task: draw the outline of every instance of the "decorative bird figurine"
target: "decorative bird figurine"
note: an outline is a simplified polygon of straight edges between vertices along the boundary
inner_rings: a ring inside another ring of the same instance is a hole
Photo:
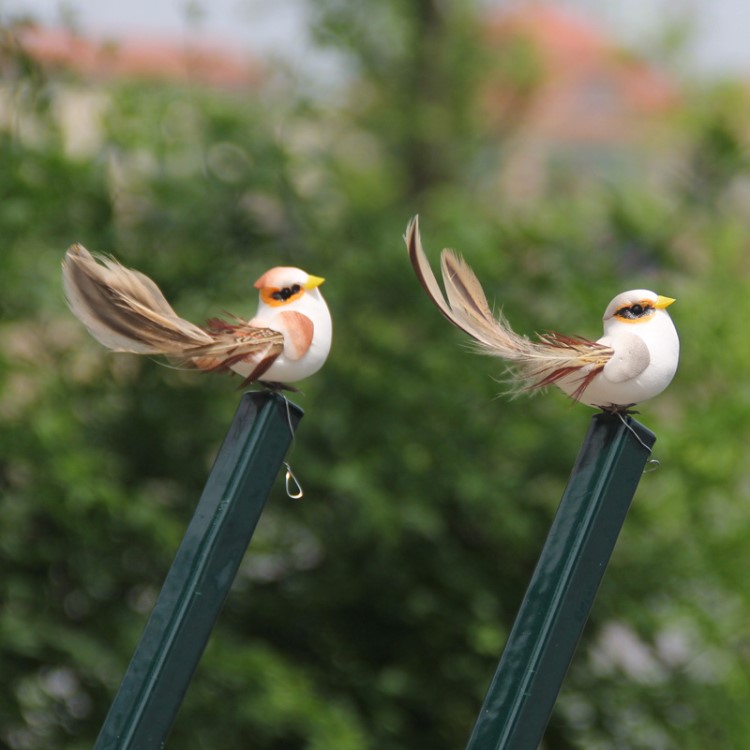
[[[659,394],[669,385],[677,368],[679,356],[679,339],[674,325],[666,309],[676,300],[642,289],[619,293],[608,305],[603,315],[604,335],[596,341],[549,332],[539,335],[536,342],[513,332],[503,314],[493,315],[478,279],[464,260],[449,250],[442,250],[441,265],[447,300],[442,293],[422,247],[417,216],[407,226],[405,240],[413,267],[424,289],[443,315],[477,342],[481,352],[502,358],[508,362],[518,391],[538,389],[554,384],[575,401],[613,413],[626,413],[635,405]]]
[[[257,382],[269,387],[294,389],[287,385],[312,375],[322,367],[329,353],[332,339],[332,321],[327,305],[318,288],[325,280],[293,267],[275,267],[263,274],[254,284],[259,291],[258,310],[251,320],[213,318],[202,328],[178,317],[156,284],[148,277],[109,258],[95,257],[78,243],[68,249],[62,265],[65,293],[71,310],[101,344],[114,351],[166,356],[182,365],[208,371],[234,371],[244,378],[243,385]]]

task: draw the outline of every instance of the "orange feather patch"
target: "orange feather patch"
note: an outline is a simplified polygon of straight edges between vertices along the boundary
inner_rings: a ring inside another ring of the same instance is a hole
[[[273,317],[275,322],[281,319],[284,332],[284,352],[288,359],[295,360],[299,359],[307,353],[312,342],[314,331],[314,324],[309,317],[301,313],[293,311],[284,311]]]

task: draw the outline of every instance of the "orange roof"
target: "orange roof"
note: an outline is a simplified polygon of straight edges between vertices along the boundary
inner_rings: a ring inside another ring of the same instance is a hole
[[[72,70],[84,77],[99,80],[118,78],[132,78],[196,83],[231,89],[257,85],[262,77],[260,65],[249,56],[214,45],[185,41],[128,37],[110,41],[88,39],[66,30],[29,26],[18,31],[20,44],[32,57],[46,67]]]
[[[574,65],[585,64],[599,58],[609,45],[607,41],[600,31],[582,19],[557,7],[538,4],[532,4],[510,11],[501,11],[491,16],[489,24],[491,38],[498,38],[509,34],[523,34],[535,42],[547,62],[565,63]]]
[[[540,64],[540,78],[531,96],[531,105],[525,118],[537,131],[564,140],[620,140],[626,132],[633,132],[639,127],[638,116],[662,114],[674,108],[678,98],[676,88],[664,73],[622,49],[593,24],[567,10],[541,3],[534,3],[512,11],[496,13],[488,22],[488,37],[492,45],[500,46],[508,38],[528,39]],[[503,92],[497,91],[495,97],[498,102],[503,102]]]

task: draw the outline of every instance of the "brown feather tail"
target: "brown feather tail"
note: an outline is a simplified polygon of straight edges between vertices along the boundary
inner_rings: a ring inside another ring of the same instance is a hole
[[[492,313],[481,285],[473,271],[463,259],[448,249],[441,253],[441,266],[446,295],[444,296],[424,252],[419,233],[418,217],[414,217],[408,225],[405,237],[411,263],[421,284],[433,302],[448,320],[475,340],[481,352],[504,359],[510,364],[517,391],[544,387],[564,379],[581,378],[579,387],[573,396],[577,399],[612,355],[612,349],[579,337],[566,337],[551,333],[541,336],[539,341],[533,341],[514,332],[506,319],[501,313],[496,316]]]
[[[161,354],[178,357],[192,347],[210,344],[213,337],[176,314],[153,281],[141,273],[124,267],[112,259],[102,258],[98,260],[80,245],[73,245],[67,252],[63,264],[63,276],[65,292],[70,308],[97,340],[109,349],[144,354]]]
[[[242,362],[252,364],[250,380],[263,374],[283,350],[283,335],[270,329],[254,327],[239,319],[232,323],[214,318],[205,330],[178,316],[153,281],[142,273],[124,267],[113,259],[95,257],[80,245],[73,245],[67,252],[63,264],[63,276],[65,292],[71,310],[101,344],[114,351],[166,356],[180,364],[205,370],[225,371]]]

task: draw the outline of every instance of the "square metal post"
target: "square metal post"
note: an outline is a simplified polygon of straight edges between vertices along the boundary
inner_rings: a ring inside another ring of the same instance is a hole
[[[540,743],[562,683],[589,615],[593,602],[655,440],[654,434],[631,418],[598,413],[593,418],[503,653],[467,746],[467,750],[536,750]]]
[[[302,416],[302,411],[277,393],[258,392],[244,394],[217,457],[201,497],[96,743],[95,750],[155,750],[162,747],[234,579],[292,438],[292,433]]]

